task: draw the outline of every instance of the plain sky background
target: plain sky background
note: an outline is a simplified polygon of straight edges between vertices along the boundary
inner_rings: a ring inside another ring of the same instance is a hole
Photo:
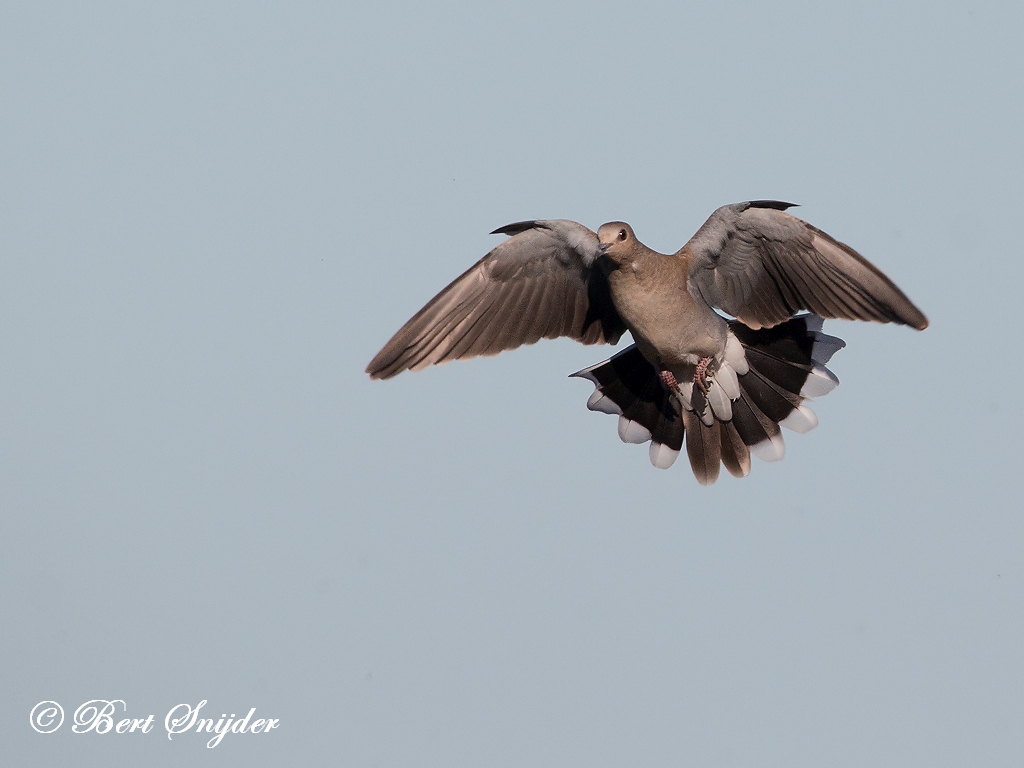
[[[12,766],[208,765],[473,766],[1020,766],[1024,760],[1024,514],[1021,307],[1024,149],[1024,6],[1019,3],[439,3],[3,3],[0,44],[0,763]],[[497,356],[372,383],[362,369],[395,330],[438,290],[501,240],[488,231],[521,218],[626,219],[651,248],[675,251],[719,204],[759,198],[793,200],[800,215],[876,261],[930,317],[929,330],[831,322],[825,328],[849,343],[831,362],[843,385],[815,405],[822,424],[810,435],[787,434],[787,458],[702,489],[682,460],[666,473],[652,468],[645,448],[620,443],[613,417],[586,411],[591,384],[565,377],[613,351],[553,340]],[[157,716],[150,735],[35,734],[27,718],[36,701],[56,699],[68,712],[92,698],[125,699],[130,717]],[[264,736],[230,736],[212,751],[193,733],[168,741],[158,725],[173,705],[208,699],[208,711],[281,718],[280,729]]]

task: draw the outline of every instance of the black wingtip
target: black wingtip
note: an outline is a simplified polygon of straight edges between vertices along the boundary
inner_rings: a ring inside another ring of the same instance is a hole
[[[494,230],[489,234],[503,234],[512,236],[537,227],[537,220],[529,220],[525,221],[515,222],[504,226]]]
[[[793,207],[799,207],[798,204],[774,200],[757,200],[753,201],[749,201],[748,206],[755,208],[766,208],[784,211]]]

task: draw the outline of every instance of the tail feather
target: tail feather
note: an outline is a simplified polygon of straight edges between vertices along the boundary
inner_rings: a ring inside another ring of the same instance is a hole
[[[789,391],[793,391],[793,387],[805,379],[812,366],[809,360],[806,364],[801,361],[788,361],[779,359],[773,355],[767,354],[756,348],[752,348],[744,345],[744,349],[748,363],[753,371],[757,371],[760,376]]]
[[[837,351],[845,347],[845,342],[837,337],[831,336],[817,331],[814,335],[815,340],[812,350],[812,360],[822,365],[826,365]]]
[[[723,465],[735,477],[745,477],[751,470],[750,451],[739,434],[734,423],[733,421],[720,423],[721,437],[721,456]]]
[[[741,379],[741,392],[747,397],[767,416],[775,422],[780,422],[788,416],[801,402],[799,395],[790,392],[775,384],[756,368],[752,368],[749,374]]]
[[[572,375],[593,381],[596,388],[587,403],[589,409],[620,415],[620,437],[626,442],[651,442],[650,460],[658,468],[670,467],[685,444],[692,471],[700,484],[714,483],[723,464],[734,477],[745,477],[751,470],[751,453],[768,462],[783,458],[786,446],[779,426],[805,433],[817,425],[817,417],[805,403],[811,397],[825,394],[838,384],[838,379],[825,366],[834,353],[846,345],[842,340],[823,333],[821,317],[803,314],[772,328],[753,330],[736,321],[730,322],[725,358],[719,361],[707,395],[679,376],[685,371],[675,371],[680,389],[670,391],[657,368],[633,345],[603,362]]]
[[[608,360],[571,375],[591,380],[597,387],[588,403],[588,409],[620,414],[620,425],[623,420],[634,423],[651,434],[646,438],[666,450],[652,448],[651,462],[662,468],[669,467],[683,446],[683,425],[678,406],[674,405],[674,399],[662,381],[656,368],[644,358],[635,345],[631,345]],[[627,442],[639,434],[637,429],[620,426],[620,437]]]
[[[719,429],[720,422],[714,419],[709,427],[693,411],[685,410],[682,415],[685,428],[686,448],[692,471],[700,484],[707,485],[714,483],[718,478],[721,459],[721,443]]]
[[[779,429],[776,423],[767,418],[753,402],[750,398],[741,396],[733,405],[733,418],[731,423],[746,446],[754,446],[770,440],[779,434]]]

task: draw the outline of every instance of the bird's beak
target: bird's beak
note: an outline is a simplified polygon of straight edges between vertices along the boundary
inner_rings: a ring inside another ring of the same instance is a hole
[[[611,243],[603,242],[598,245],[598,249],[599,255],[604,256],[607,252],[610,247]]]

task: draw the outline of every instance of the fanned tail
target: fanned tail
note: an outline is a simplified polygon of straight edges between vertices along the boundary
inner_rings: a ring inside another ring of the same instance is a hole
[[[632,345],[608,360],[573,374],[594,382],[596,389],[588,401],[588,409],[619,415],[619,438],[633,444],[651,441],[650,460],[657,468],[669,468],[685,445],[692,469],[699,483],[712,484],[718,477],[720,463],[735,477],[743,477],[751,471],[751,453],[766,461],[776,461],[784,457],[785,446],[780,427],[803,433],[817,426],[817,417],[805,402],[825,394],[838,385],[838,380],[824,364],[846,343],[822,332],[822,318],[804,314],[772,328],[752,330],[736,320],[729,323],[729,342],[706,395],[675,373],[681,384],[671,391],[658,370]]]
[[[619,435],[624,442],[641,443],[651,440],[650,455],[652,464],[663,469],[670,467],[682,449],[684,428],[678,405],[659,375],[659,371],[645,358],[634,344],[607,360],[571,375],[591,380],[596,387],[587,404],[589,409],[619,416]]]

